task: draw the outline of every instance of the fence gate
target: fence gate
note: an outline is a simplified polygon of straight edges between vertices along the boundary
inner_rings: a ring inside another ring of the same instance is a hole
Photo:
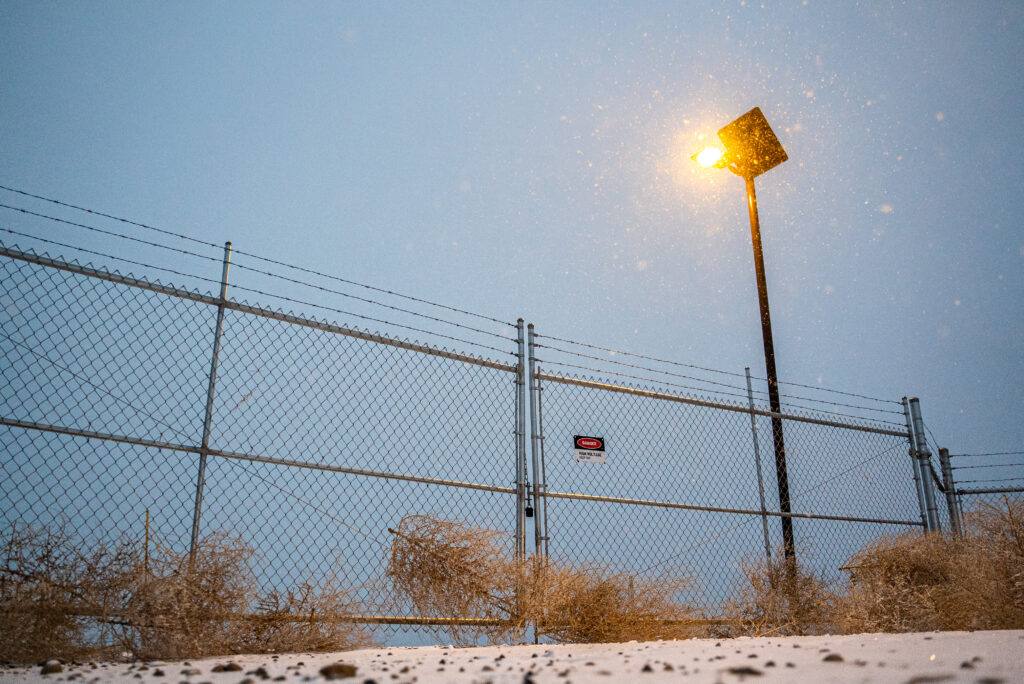
[[[601,563],[621,572],[650,576],[665,572],[692,578],[690,602],[706,606],[718,606],[740,578],[743,563],[781,552],[782,536],[772,450],[771,415],[764,403],[713,401],[665,388],[675,385],[672,371],[655,375],[652,364],[622,363],[604,377],[587,377],[559,371],[557,367],[576,368],[580,355],[593,361],[603,358],[566,340],[547,341],[530,328],[529,349],[531,395],[537,418],[533,437],[535,494],[540,503],[534,543],[552,562]],[[908,452],[908,429],[895,422],[830,420],[819,413],[789,411],[783,414],[797,559],[835,581],[845,560],[868,540],[881,534],[895,534],[922,527]],[[576,461],[573,440],[579,434],[605,439],[605,462]],[[624,382],[621,377],[635,377],[638,367],[654,385]],[[904,413],[893,406],[889,413],[900,417]]]

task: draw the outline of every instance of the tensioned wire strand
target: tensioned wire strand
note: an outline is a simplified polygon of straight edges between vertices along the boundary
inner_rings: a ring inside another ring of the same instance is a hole
[[[249,292],[294,303],[326,310],[344,315],[425,334],[438,338],[459,342],[474,347],[514,356],[513,352],[448,335],[351,312],[321,304],[306,301],[239,285],[231,285],[231,289]],[[171,269],[124,258],[105,253],[20,232],[0,226],[0,231],[33,239],[46,243],[130,264],[212,283],[220,286],[220,281],[197,275],[185,273]]]
[[[311,269],[298,266],[238,249],[235,253],[309,274],[334,280],[347,284],[443,309],[512,327],[515,324],[492,317],[447,305],[350,280]],[[0,189],[79,211],[84,212],[148,230],[153,231],[213,248],[219,248],[223,246],[194,238],[189,236],[110,214],[90,209],[73,204],[3,185],[0,185]]]
[[[282,280],[328,293],[337,295],[436,322],[504,340],[514,339],[493,332],[377,301],[286,276],[233,261],[232,266],[236,268],[255,272],[273,278]],[[154,247],[216,263],[220,263],[223,259],[179,248],[157,243],[121,233],[32,211],[27,209],[6,204],[0,203],[1,208],[63,224]],[[236,254],[241,252],[233,250]]]
[[[81,375],[65,365],[55,361],[42,353],[0,331],[0,336],[62,372],[66,373],[80,382],[109,397],[117,403],[125,406],[173,432],[180,438],[188,440],[190,436],[182,430],[144,410],[132,402]],[[335,518],[326,512],[295,494],[275,484],[268,481],[256,474],[246,464],[236,463],[230,458],[228,461],[246,470],[253,476],[269,485],[278,489],[288,496],[311,507],[318,512],[345,526],[354,531],[374,540],[380,541],[365,531]]]
[[[641,572],[647,572],[655,568],[663,567],[669,563],[678,559],[688,553],[739,529],[744,526],[753,524],[761,519],[759,515],[750,514],[744,516],[744,520],[702,540],[675,554],[669,558],[646,567]],[[812,493],[829,483],[868,463],[881,457],[902,445],[897,444],[887,448],[839,473],[808,488],[792,494],[791,498]]]

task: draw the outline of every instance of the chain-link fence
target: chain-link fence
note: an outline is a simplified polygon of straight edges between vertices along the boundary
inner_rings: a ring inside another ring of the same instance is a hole
[[[367,620],[398,624],[425,617],[392,595],[385,572],[395,530],[406,515],[423,515],[499,530],[509,554],[542,553],[554,561],[600,564],[640,576],[668,572],[692,577],[690,602],[711,607],[722,601],[739,580],[743,562],[781,552],[781,520],[792,519],[797,559],[836,580],[845,558],[874,537],[923,527],[924,509],[915,493],[910,422],[904,406],[887,406],[888,421],[830,412],[821,405],[774,414],[784,427],[791,515],[780,514],[771,414],[761,392],[731,393],[718,387],[713,398],[677,388],[678,374],[629,375],[599,367],[594,378],[564,371],[571,366],[548,339],[525,335],[521,322],[506,335],[512,362],[495,360],[479,349],[455,351],[237,301],[227,295],[227,256],[220,297],[2,246],[0,253],[4,318],[0,434],[4,526],[66,526],[86,544],[151,537],[168,547],[186,551],[212,532],[234,536],[254,550],[251,569],[262,589],[272,591],[335,578],[351,589]],[[603,464],[576,460],[573,440],[578,434],[602,437],[607,445]]]
[[[146,536],[183,551],[212,533],[229,534],[254,550],[251,569],[263,591],[281,590],[334,577],[358,592],[353,598],[376,618],[414,617],[409,606],[396,602],[382,583],[393,534],[405,515],[424,514],[502,531],[510,550],[514,543],[520,451],[516,428],[519,366],[356,330],[14,250],[6,250],[0,259],[5,317],[2,336],[4,390],[0,396],[3,524],[71,529],[84,546]]]
[[[690,603],[708,606],[719,605],[741,580],[743,564],[784,552],[770,415],[765,409],[711,401],[630,384],[614,384],[538,370],[533,376],[541,415],[546,521],[549,553],[552,560],[610,563],[616,570],[639,574],[671,573],[692,578]],[[843,562],[867,541],[882,534],[898,534],[922,526],[913,486],[906,431],[865,424],[846,424],[796,413],[783,416],[796,556],[807,567],[835,581]],[[588,434],[604,440],[604,463],[575,459],[574,437]]]

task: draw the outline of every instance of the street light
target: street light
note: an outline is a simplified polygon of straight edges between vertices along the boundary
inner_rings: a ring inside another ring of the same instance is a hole
[[[788,156],[759,108],[755,107],[717,132],[725,149],[709,146],[691,157],[704,167],[727,168],[745,180],[747,199],[751,228],[770,406],[775,460],[782,526],[784,553],[787,560],[796,559],[792,523],[788,479],[778,386],[758,214],[754,178],[787,160]]]

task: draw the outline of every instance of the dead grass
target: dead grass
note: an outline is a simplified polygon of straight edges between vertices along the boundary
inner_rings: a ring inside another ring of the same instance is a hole
[[[23,663],[58,657],[115,657],[126,651],[136,658],[159,659],[195,657],[244,652],[343,650],[371,644],[365,630],[346,619],[354,611],[346,594],[331,580],[320,586],[304,584],[294,589],[260,595],[248,566],[253,550],[237,539],[220,533],[204,539],[197,547],[194,559],[186,552],[177,552],[156,543],[147,546],[127,540],[110,549],[100,544],[89,550],[62,526],[51,528],[15,526],[3,540],[4,562],[0,570],[0,661]]]
[[[834,632],[834,612],[837,598],[823,577],[784,557],[781,550],[771,558],[745,562],[743,569],[745,582],[724,608],[725,625],[723,629],[726,636],[809,635]]]
[[[495,641],[513,641],[522,637],[528,625],[535,625],[538,635],[556,642],[606,642],[675,637],[692,634],[690,623],[691,611],[674,601],[686,582],[668,577],[640,578],[614,572],[599,566],[546,566],[537,562],[517,563],[500,543],[505,534],[426,516],[404,517],[395,533],[388,572],[396,592],[409,600],[420,616],[492,621],[498,624],[447,624],[441,629],[457,643],[473,643],[483,635]]]
[[[876,540],[857,553],[848,563],[850,574],[848,589],[836,609],[843,631],[854,633],[870,631],[893,632],[941,630],[1024,629],[1024,502],[1005,498],[1001,506],[983,504],[965,516],[966,530],[963,538],[936,534],[924,536],[913,534]]]

